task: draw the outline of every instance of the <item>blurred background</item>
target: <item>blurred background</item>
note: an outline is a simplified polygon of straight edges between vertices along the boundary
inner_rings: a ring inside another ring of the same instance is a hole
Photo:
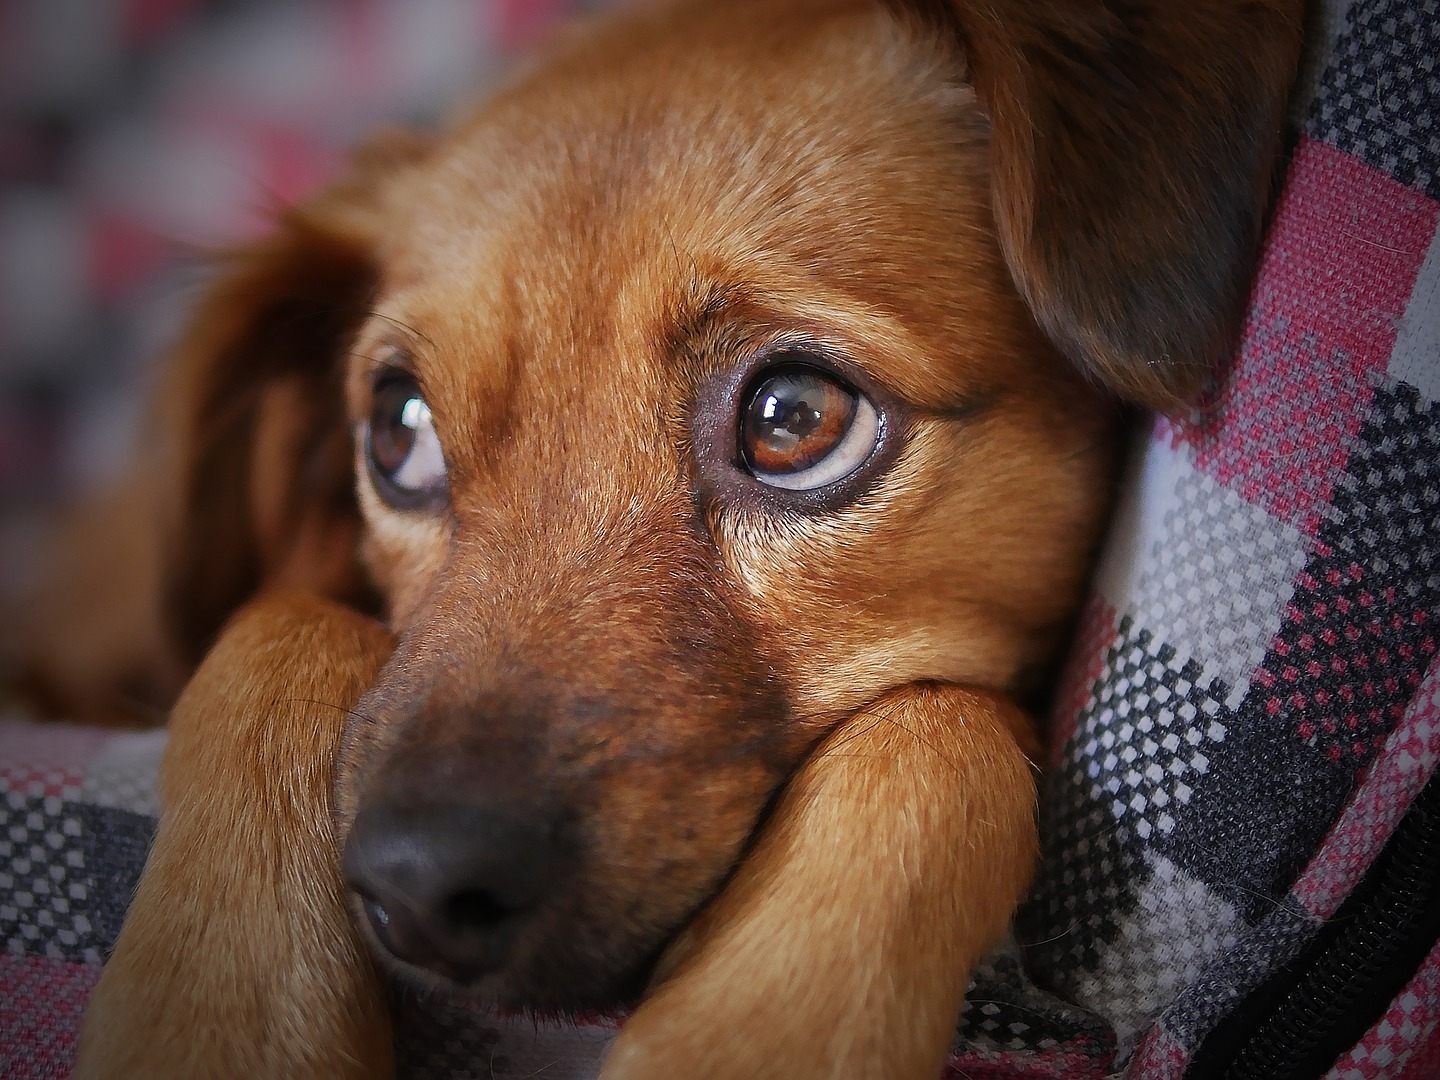
[[[125,465],[145,398],[145,387],[205,273],[205,254],[264,230],[276,207],[302,198],[337,172],[347,148],[380,124],[432,124],[503,75],[508,61],[568,15],[599,5],[598,0],[0,0],[0,591],[13,587],[42,541],[39,523],[53,504],[104,483]]]

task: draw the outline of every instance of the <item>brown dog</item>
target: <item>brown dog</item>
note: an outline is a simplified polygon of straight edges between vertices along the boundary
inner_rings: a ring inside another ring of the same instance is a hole
[[[391,137],[361,156],[349,180],[286,217],[276,237],[242,256],[201,307],[167,390],[156,550],[172,653],[154,660],[183,670],[242,605],[175,709],[157,848],[86,1023],[82,1075],[353,1075],[388,1069],[374,978],[351,933],[330,824],[332,770],[351,906],[375,953],[401,977],[509,1004],[563,1008],[617,1004],[651,987],[606,1061],[612,1076],[926,1076],[941,1065],[971,965],[1002,931],[1029,876],[1035,848],[1030,722],[1016,704],[1036,690],[1075,606],[1112,490],[1119,399],[1166,409],[1188,398],[1232,339],[1244,298],[1301,28],[1294,1],[881,3],[876,0],[705,0],[626,15],[565,45],[438,143]],[[255,595],[284,586],[358,605],[377,592],[388,633],[321,599]]]

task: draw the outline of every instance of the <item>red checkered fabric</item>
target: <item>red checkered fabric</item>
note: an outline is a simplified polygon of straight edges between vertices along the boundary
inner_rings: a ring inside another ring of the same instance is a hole
[[[947,1074],[958,1079],[1200,1075],[1215,1039],[1340,923],[1434,786],[1440,748],[1440,288],[1440,11],[1435,0],[1335,0],[1319,12],[1284,185],[1274,210],[1243,341],[1212,407],[1140,431],[1123,499],[1056,701],[1042,808],[1044,863],[1012,939],[976,972]],[[62,1076],[71,1055],[80,1010],[139,873],[151,828],[159,736],[111,735],[11,723],[0,730],[0,1076]],[[558,1024],[400,1004],[403,1071],[425,1077],[591,1077],[615,1026],[611,1020]],[[1365,1016],[1327,1074],[1343,1080],[1440,1076],[1440,953],[1431,951]],[[381,67],[396,38],[338,16],[302,48],[339,34]],[[136,4],[135,27],[160,36],[190,4]],[[103,232],[107,265],[124,264],[132,233],[123,224]],[[278,183],[291,192],[325,168],[275,150],[295,175]],[[256,153],[285,142],[272,131]]]
[[[1440,1074],[1440,945],[1436,945],[1414,977],[1385,1013],[1355,1046],[1337,1059],[1330,1073],[1334,1080],[1431,1080]]]
[[[1056,707],[1054,761],[1043,799],[1044,866],[1017,925],[1030,978],[1092,1016],[1086,1060],[1044,1075],[1180,1077],[1207,1039],[1268,980],[1298,959],[1371,868],[1440,760],[1438,625],[1440,618],[1440,18],[1434,1],[1360,0],[1320,12],[1314,90],[1296,105],[1297,137],[1267,238],[1242,343],[1225,383],[1208,409],[1152,425],[1141,442],[1089,612]],[[1434,999],[1356,1047],[1353,1068],[1389,1069],[1363,1054],[1370,1042],[1394,1060],[1424,1060],[1434,1039]]]

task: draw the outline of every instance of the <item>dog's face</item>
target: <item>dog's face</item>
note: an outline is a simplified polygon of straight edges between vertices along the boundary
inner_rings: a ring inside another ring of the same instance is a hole
[[[349,879],[383,954],[418,978],[445,978],[506,1002],[556,1007],[607,1004],[632,991],[667,940],[726,879],[774,794],[819,737],[858,707],[899,685],[929,679],[1011,690],[1046,661],[1075,603],[1108,500],[1118,404],[1049,343],[1058,339],[1112,382],[1151,402],[1172,400],[1234,314],[1166,310],[1156,341],[1195,331],[1167,370],[1131,366],[1111,338],[1140,349],[1131,296],[1097,300],[1035,231],[1037,193],[964,76],[963,17],[937,24],[876,3],[707,4],[633,17],[555,55],[442,142],[375,152],[352,181],[300,216],[216,304],[251,308],[195,345],[202,399],[217,402],[263,373],[266,390],[246,397],[242,474],[252,505],[231,531],[249,538],[249,577],[351,589],[356,549],[398,641],[393,658],[356,710],[338,780]],[[217,377],[212,356],[258,351],[272,359]],[[192,488],[214,483],[229,459],[215,451],[189,476]],[[991,196],[1003,173],[1032,191]]]
[[[346,378],[367,560],[401,644],[367,700],[344,780],[361,817],[353,861],[361,888],[376,806],[476,800],[515,834],[484,842],[545,849],[543,869],[526,855],[492,853],[500,877],[526,876],[523,924],[506,936],[496,986],[504,996],[547,1002],[606,999],[716,887],[736,860],[772,793],[818,736],[849,711],[895,686],[924,678],[1003,687],[1048,649],[1057,621],[1072,605],[1107,490],[1109,406],[1043,343],[1010,285],[989,222],[983,131],[971,93],[955,83],[941,55],[907,41],[901,22],[878,10],[780,30],[772,42],[744,40],[697,19],[713,39],[668,38],[640,49],[604,49],[585,70],[525,82],[442,146],[407,181],[389,224],[375,309],[356,335]]]

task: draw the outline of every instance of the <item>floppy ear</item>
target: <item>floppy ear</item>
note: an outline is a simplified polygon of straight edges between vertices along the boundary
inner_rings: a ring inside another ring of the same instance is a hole
[[[1235,340],[1246,300],[1273,168],[1280,153],[1285,100],[1298,64],[1304,0],[952,0],[944,6],[961,33],[978,98],[992,124],[991,188],[999,236],[1014,279],[1042,328],[1064,352],[1125,398],[1165,411],[1193,399]]]
[[[375,254],[382,204],[396,176],[425,152],[419,138],[391,135],[359,152],[349,177],[310,202],[284,214],[272,236],[225,259],[221,275],[203,296],[166,379],[159,427],[173,472],[166,486],[161,567],[164,614],[185,660],[198,661],[226,617],[261,586],[289,586],[348,602],[359,602],[367,591],[355,552],[359,521],[353,493],[351,444],[344,409],[341,360],[352,334],[372,301],[379,273]]]

